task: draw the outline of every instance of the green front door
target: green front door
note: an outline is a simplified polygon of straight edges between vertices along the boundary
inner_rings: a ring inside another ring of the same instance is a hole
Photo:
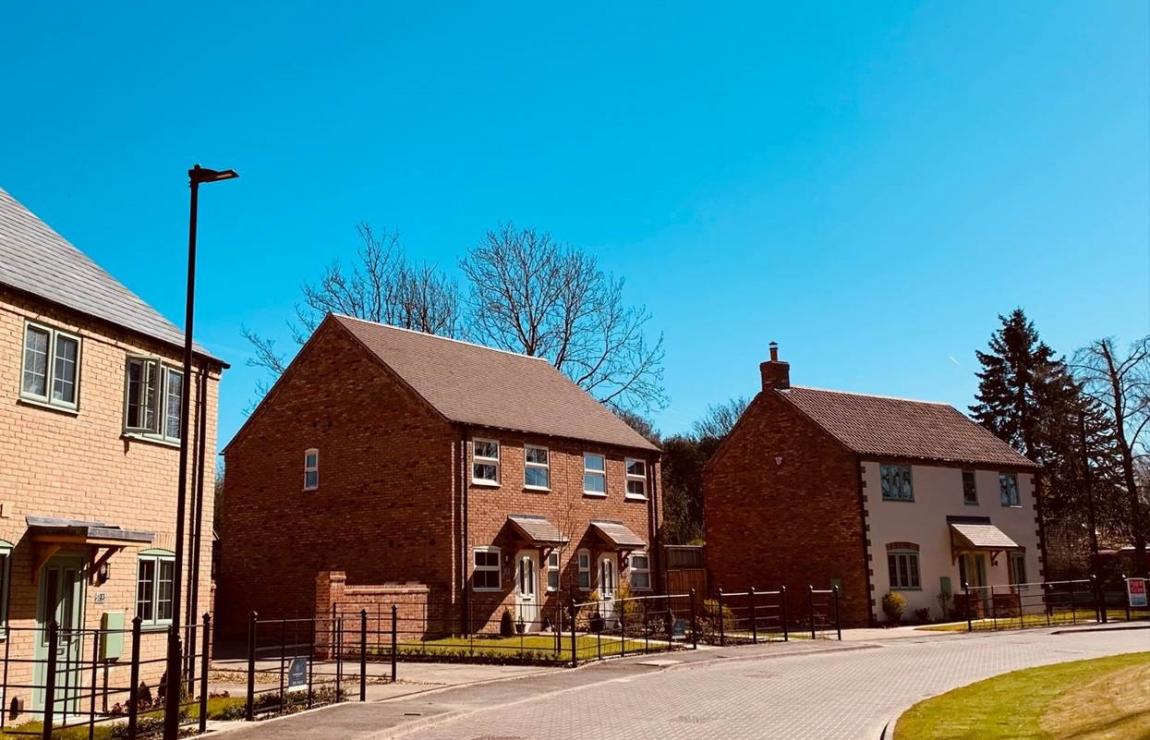
[[[78,712],[78,697],[82,672],[81,664],[84,592],[84,560],[78,556],[55,556],[41,569],[37,610],[38,631],[36,645],[36,661],[34,702],[37,709],[43,708],[48,674],[49,642],[48,625],[54,619],[58,625],[54,712],[59,718]]]

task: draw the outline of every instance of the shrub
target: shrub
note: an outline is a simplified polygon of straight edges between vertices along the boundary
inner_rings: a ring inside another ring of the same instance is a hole
[[[906,607],[906,600],[902,595],[896,592],[891,592],[882,597],[882,610],[888,621],[893,624],[898,624],[901,620]]]
[[[722,627],[724,632],[732,632],[735,628],[734,612],[725,604],[720,611],[719,602],[715,599],[705,599],[701,604],[697,617],[698,627],[701,639],[706,642],[717,642],[720,634],[720,614],[722,618]]]
[[[515,631],[514,622],[510,610],[505,609],[500,620],[500,635],[503,637],[510,637],[515,635]]]
[[[928,607],[924,607],[915,609],[914,613],[916,621],[920,623],[926,623],[931,621],[930,610]]]

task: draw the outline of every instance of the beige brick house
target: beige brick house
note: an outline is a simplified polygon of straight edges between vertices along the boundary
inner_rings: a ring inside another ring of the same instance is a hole
[[[843,620],[861,625],[882,621],[881,599],[893,590],[905,597],[908,615],[925,608],[935,620],[947,617],[965,581],[974,589],[1041,580],[1043,564],[1034,482],[1037,466],[948,404],[791,386],[789,364],[778,359],[777,347],[772,343],[770,360],[761,364],[762,389],[704,469],[706,559],[713,584],[729,590],[785,586],[802,594],[808,585],[840,587]]]
[[[183,340],[181,332],[5,192],[0,189],[0,617],[3,654],[17,660],[46,657],[41,629],[53,618],[64,626],[128,625],[139,614],[150,637],[144,643],[148,651],[160,650],[171,611],[181,389],[193,392],[193,433],[202,412],[205,433],[191,440],[193,451],[202,440],[207,452],[203,516],[211,525],[218,378],[225,364],[199,350],[194,377],[186,382],[179,370]],[[44,666],[12,662],[8,667],[7,711],[11,722],[19,723],[42,705],[41,691],[11,686],[45,683]],[[210,533],[202,538],[195,614],[208,610],[210,602]],[[95,645],[89,636],[77,636],[61,645],[60,661],[90,660]],[[101,659],[110,668],[122,664],[127,656],[105,650]],[[80,681],[75,670],[59,674],[58,684]],[[157,671],[148,667],[142,674],[154,689]],[[56,693],[61,705],[72,704],[66,687]],[[194,469],[189,490],[196,492]]]
[[[397,598],[425,592],[431,632],[487,627],[506,610],[523,619],[526,629],[540,629],[565,597],[583,598],[597,590],[607,600],[626,582],[639,593],[658,589],[659,450],[544,360],[331,314],[325,319],[273,389],[226,448],[226,474],[222,510],[219,613],[221,629],[240,638],[251,609],[267,617],[323,616],[316,589],[330,594],[329,573],[339,573],[338,589],[395,582]]]

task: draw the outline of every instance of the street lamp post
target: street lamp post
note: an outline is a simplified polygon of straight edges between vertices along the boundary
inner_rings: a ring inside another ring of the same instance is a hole
[[[179,710],[181,682],[181,623],[186,511],[189,442],[190,395],[188,391],[192,371],[198,202],[199,184],[233,179],[239,176],[234,170],[215,170],[203,168],[198,164],[188,171],[190,191],[190,206],[184,348],[182,370],[180,436],[177,508],[172,605],[172,620],[168,641],[164,736],[165,740],[177,740],[179,732]]]

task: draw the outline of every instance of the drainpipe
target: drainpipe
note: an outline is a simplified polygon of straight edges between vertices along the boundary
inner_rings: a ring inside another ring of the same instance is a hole
[[[192,568],[190,580],[189,615],[188,624],[193,624],[198,616],[197,611],[201,557],[204,494],[205,476],[206,442],[208,378],[207,367],[201,367],[197,391],[197,405],[196,414],[197,428],[196,439],[197,443],[195,467],[196,471],[193,530],[190,563]]]
[[[647,470],[649,495],[648,500],[648,526],[651,545],[649,557],[653,559],[652,569],[656,583],[660,583],[662,592],[666,594],[666,574],[662,564],[662,538],[658,530],[658,505],[657,501],[658,491],[658,477],[655,473],[655,466],[648,461]]]
[[[471,626],[467,617],[470,612],[470,594],[466,583],[468,564],[469,523],[468,518],[469,511],[467,453],[468,427],[464,425],[461,429],[460,446],[460,472],[461,528],[460,557],[460,585],[462,597],[460,601],[461,609],[461,623],[464,627],[463,634],[470,634]]]

